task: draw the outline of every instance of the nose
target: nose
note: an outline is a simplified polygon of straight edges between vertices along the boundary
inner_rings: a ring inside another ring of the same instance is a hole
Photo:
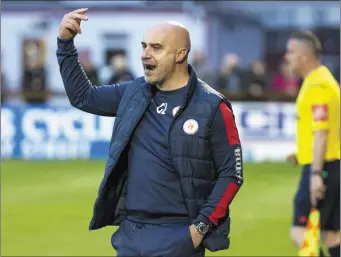
[[[148,48],[145,48],[142,53],[141,55],[141,59],[143,60],[147,60],[151,58],[151,56],[150,52]]]

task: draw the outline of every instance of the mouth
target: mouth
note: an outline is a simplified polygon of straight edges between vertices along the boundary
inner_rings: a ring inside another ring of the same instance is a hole
[[[143,64],[144,70],[147,71],[151,71],[155,70],[156,66],[154,65],[147,64]]]

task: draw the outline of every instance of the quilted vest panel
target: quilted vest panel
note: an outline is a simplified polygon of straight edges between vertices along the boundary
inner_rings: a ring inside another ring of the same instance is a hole
[[[222,99],[207,92],[205,87],[198,87],[186,109],[179,116],[170,132],[170,148],[173,161],[175,166],[179,173],[182,192],[184,197],[189,216],[191,220],[196,219],[200,209],[202,208],[212,189],[217,175],[215,169],[210,150],[210,143],[209,136],[211,124],[215,113]]]

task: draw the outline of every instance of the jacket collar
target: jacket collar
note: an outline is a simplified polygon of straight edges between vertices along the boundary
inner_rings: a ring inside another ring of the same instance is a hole
[[[194,93],[198,83],[198,79],[196,74],[192,66],[190,65],[188,65],[188,69],[190,76],[187,84],[188,90],[185,96],[185,106],[189,102]]]

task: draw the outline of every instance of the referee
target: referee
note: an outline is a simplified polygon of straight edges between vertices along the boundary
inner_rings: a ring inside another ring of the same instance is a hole
[[[340,132],[340,86],[327,67],[323,66],[320,61],[322,48],[318,39],[312,32],[296,32],[291,35],[287,45],[286,59],[294,71],[304,80],[296,102],[298,118],[297,123],[297,153],[288,157],[290,161],[302,165],[302,175],[294,202],[294,219],[291,234],[293,240],[299,248],[303,242],[305,228],[309,213],[312,207],[320,208],[322,238],[328,248],[332,257],[340,256]]]
[[[189,32],[183,25],[173,22],[158,24],[147,31],[141,43],[141,58],[144,71],[144,76],[132,81],[115,85],[96,86],[91,84],[79,63],[73,39],[80,31],[80,20],[88,20],[87,9],[79,9],[65,15],[61,23],[59,32],[57,56],[64,85],[71,104],[78,109],[97,115],[116,117],[104,177],[100,186],[89,230],[99,229],[111,225],[119,225],[119,229],[113,234],[111,241],[119,256],[204,256],[205,250],[216,251],[229,248],[229,237],[230,219],[229,210],[230,204],[243,182],[242,161],[242,152],[238,134],[230,102],[198,78],[187,60],[191,45]]]

